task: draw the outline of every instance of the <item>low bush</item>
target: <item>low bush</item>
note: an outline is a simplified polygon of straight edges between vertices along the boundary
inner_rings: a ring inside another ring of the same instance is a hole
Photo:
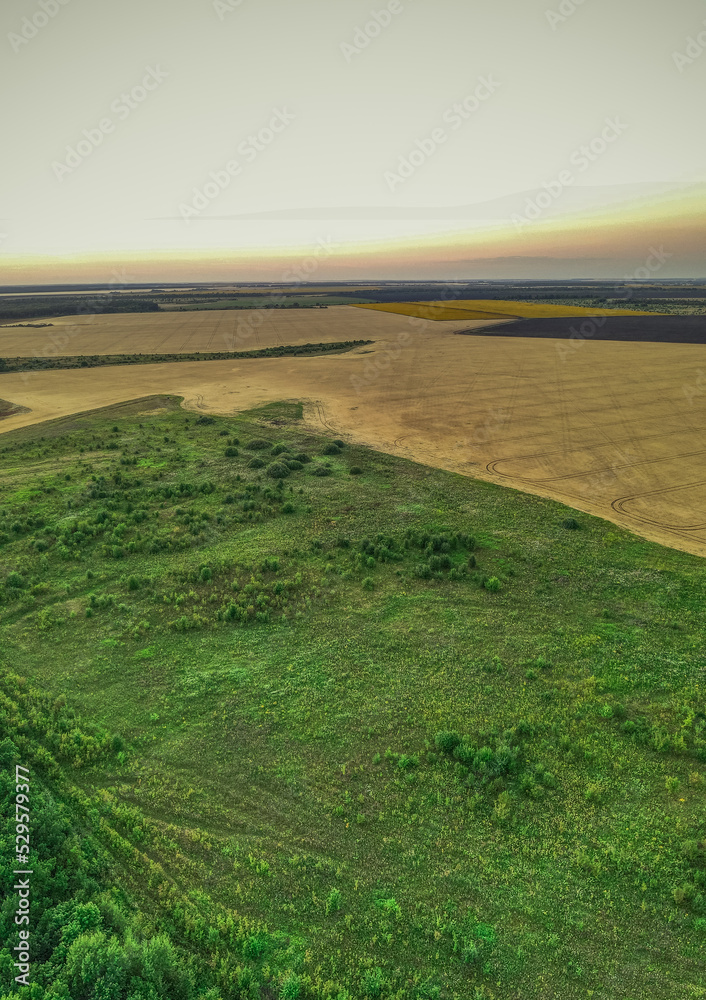
[[[290,469],[285,463],[272,463],[267,469],[267,475],[274,479],[284,479],[290,475]]]
[[[230,446],[225,449],[225,457],[239,457],[239,450],[235,447]]]
[[[434,740],[436,747],[446,753],[452,753],[456,747],[460,745],[461,741],[460,735],[455,731],[439,731],[435,736]]]
[[[244,446],[249,450],[254,450],[254,451],[267,449],[270,445],[270,442],[264,439],[254,439]]]
[[[248,464],[248,467],[252,469],[262,469],[265,465],[264,461],[258,458],[252,458]]]

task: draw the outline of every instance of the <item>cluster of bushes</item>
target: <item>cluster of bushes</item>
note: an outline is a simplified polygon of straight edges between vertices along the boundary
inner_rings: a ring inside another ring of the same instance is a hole
[[[36,727],[19,711],[9,721],[5,697],[0,724],[0,808],[7,824],[3,832],[9,838],[16,791],[14,764],[30,765],[32,832],[27,867],[32,870],[31,985],[29,991],[18,988],[3,995],[12,1000],[25,995],[48,1000],[67,998],[133,1000],[220,1000],[218,989],[208,986],[206,969],[196,968],[192,956],[180,951],[165,934],[157,931],[145,914],[137,913],[134,905],[117,886],[112,859],[85,822],[80,822],[50,775],[58,776],[53,757],[33,741]],[[0,887],[7,904],[0,911],[0,964],[9,981],[17,974],[15,946],[19,939],[14,917],[16,895],[12,865],[5,865],[0,873]],[[24,699],[23,709],[33,712],[37,709]],[[12,729],[12,724],[22,730],[19,736]]]
[[[672,754],[688,757],[706,763],[706,714],[685,708],[683,711],[684,717],[678,728],[670,731],[661,723],[654,723],[644,716],[635,716],[628,718],[629,712],[624,704],[616,702],[607,702],[600,710],[602,718],[612,721],[624,735],[649,748],[663,754]]]
[[[511,815],[513,796],[522,795],[534,799],[542,798],[548,790],[556,788],[556,778],[540,763],[530,766],[523,757],[521,741],[534,735],[534,727],[522,720],[516,727],[509,728],[499,734],[495,731],[481,731],[475,740],[469,736],[463,736],[456,731],[439,731],[434,738],[435,750],[427,754],[427,761],[432,764],[444,763],[451,768],[455,781],[478,794],[485,791],[496,797],[495,810],[498,819],[507,819]]]

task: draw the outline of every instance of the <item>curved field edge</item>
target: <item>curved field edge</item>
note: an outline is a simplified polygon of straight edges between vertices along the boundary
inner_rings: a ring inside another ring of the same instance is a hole
[[[319,436],[302,427],[300,405],[276,404],[234,417],[201,417],[181,410],[174,397],[142,401],[12,432],[2,437],[2,733],[65,804],[71,821],[113,858],[92,871],[97,910],[59,915],[48,963],[73,976],[68,954],[98,954],[112,933],[126,950],[128,923],[138,952],[165,931],[177,947],[174,976],[199,968],[221,996],[534,998],[638,995],[680,1000],[703,992],[704,830],[703,561],[660,547],[558,504]],[[130,895],[123,923],[107,903],[111,883]]]

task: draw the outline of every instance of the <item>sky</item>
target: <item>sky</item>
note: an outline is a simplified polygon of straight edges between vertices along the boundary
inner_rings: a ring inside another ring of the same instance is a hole
[[[302,271],[315,280],[386,278],[628,277],[659,258],[659,277],[706,277],[706,138],[702,106],[706,91],[706,2],[699,0],[494,0],[493,4],[453,0],[362,0],[5,0],[0,11],[0,99],[5,140],[0,155],[0,284],[85,281],[281,281]]]

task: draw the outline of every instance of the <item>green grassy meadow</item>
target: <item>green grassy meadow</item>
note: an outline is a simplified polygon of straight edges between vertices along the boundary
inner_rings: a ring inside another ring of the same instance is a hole
[[[33,836],[37,884],[35,985],[14,990],[8,947],[0,953],[0,996],[36,1000],[299,998],[409,1000],[681,1000],[706,996],[706,724],[704,630],[706,595],[703,560],[644,541],[615,526],[545,500],[315,435],[303,426],[299,404],[281,403],[227,418],[185,412],[175,397],[155,397],[0,435],[0,764],[30,763],[40,818]],[[12,937],[11,874],[3,874],[2,942]],[[2,828],[3,862],[12,852],[14,825]],[[2,785],[6,813],[15,777]]]

